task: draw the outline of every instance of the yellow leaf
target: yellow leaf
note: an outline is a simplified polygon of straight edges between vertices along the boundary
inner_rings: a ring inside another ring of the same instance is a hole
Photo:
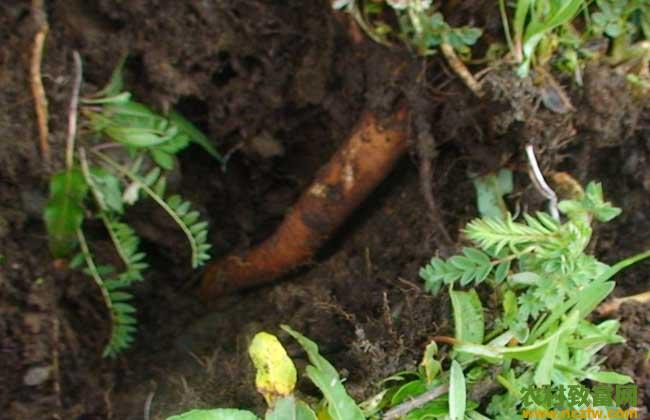
[[[297,375],[295,367],[282,345],[274,335],[264,332],[259,332],[253,339],[249,347],[249,354],[257,370],[256,381],[257,390],[263,395],[270,407],[276,398],[290,395],[295,387]]]

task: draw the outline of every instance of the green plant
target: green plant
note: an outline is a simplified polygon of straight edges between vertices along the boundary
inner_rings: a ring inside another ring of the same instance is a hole
[[[375,40],[385,44],[389,44],[387,36],[392,33],[409,45],[420,55],[429,55],[435,53],[436,49],[446,43],[465,56],[469,56],[469,47],[475,44],[482,33],[481,29],[469,26],[453,27],[448,24],[441,13],[437,12],[431,0],[387,0],[383,2],[361,2],[354,0],[343,0],[334,3],[334,8],[348,11],[352,14],[363,29]],[[392,10],[399,22],[399,31],[395,32],[388,24],[380,20],[386,6]],[[377,18],[376,22],[373,17]]]
[[[622,59],[625,54],[625,50],[629,48],[631,44],[641,38],[650,39],[650,4],[643,0],[596,0],[597,10],[591,16],[590,32],[596,36],[605,35],[613,40],[611,55],[614,59]]]
[[[515,62],[519,64],[518,74],[523,77],[527,75],[532,64],[542,64],[547,61],[557,47],[558,42],[557,35],[557,29],[569,24],[584,6],[584,0],[516,0],[514,15],[511,22],[508,18],[505,0],[498,0],[506,39]]]
[[[69,264],[71,268],[80,268],[95,281],[100,290],[111,317],[111,336],[104,350],[104,356],[114,356],[129,346],[136,329],[135,308],[130,302],[133,296],[128,292],[131,283],[143,280],[143,274],[148,265],[145,261],[146,256],[139,248],[140,241],[133,229],[123,221],[126,208],[145,197],[150,198],[162,208],[185,234],[191,249],[191,266],[196,269],[208,260],[207,223],[200,220],[200,214],[178,195],[167,194],[165,171],[172,170],[175,164],[174,155],[194,141],[215,157],[220,157],[203,134],[180,114],[172,112],[167,116],[163,116],[132,100],[129,92],[123,92],[122,60],[116,69],[108,86],[93,97],[83,100],[81,112],[87,119],[89,130],[84,142],[74,148],[74,126],[66,152],[67,169],[52,176],[50,183],[50,196],[44,214],[52,254],[58,258],[67,257],[78,251]],[[122,269],[98,263],[90,248],[82,229],[83,221],[89,217],[101,220],[122,262]],[[113,141],[106,144],[105,137]]]
[[[453,27],[446,22],[443,15],[435,7],[432,0],[387,0],[383,2],[364,2],[357,0],[340,0],[333,3],[334,8],[346,11],[352,15],[364,31],[374,40],[385,45],[390,45],[390,34],[401,40],[418,55],[426,56],[434,54],[440,50],[450,66],[470,89],[480,97],[480,88],[461,60],[457,57],[457,53],[468,60],[471,56],[471,46],[475,44],[482,34],[482,29],[470,26]],[[386,8],[394,14],[399,24],[397,31],[382,19]]]
[[[306,351],[310,363],[305,369],[306,375],[322,392],[324,399],[314,409],[305,402],[293,395],[296,379],[296,370],[293,363],[276,337],[265,332],[257,333],[249,347],[249,353],[257,370],[256,385],[259,392],[264,396],[269,408],[265,416],[265,420],[313,420],[320,419],[343,420],[363,420],[365,417],[362,411],[348,394],[336,369],[319,353],[318,346],[312,341],[287,326],[282,326],[283,330],[293,337]],[[231,409],[212,409],[210,410],[194,410],[175,416],[169,417],[168,420],[250,420],[259,418],[250,411]]]
[[[325,399],[312,408],[293,394],[297,371],[276,337],[266,333],[258,333],[251,343],[249,352],[257,370],[256,386],[269,405],[265,418],[308,420],[318,419],[349,420],[359,419],[458,420],[521,419],[521,406],[525,393],[534,385],[575,385],[587,380],[601,383],[622,384],[632,382],[628,376],[602,370],[598,352],[606,345],[625,341],[617,332],[619,324],[615,319],[594,324],[586,319],[593,309],[609,295],[615,285],[610,278],[624,268],[650,256],[648,251],[622,261],[610,267],[585,253],[593,220],[608,222],[621,212],[604,200],[600,184],[590,183],[584,192],[579,188],[574,199],[562,201],[558,206],[568,219],[562,224],[544,213],[525,217],[525,223],[513,221],[509,214],[503,218],[481,218],[469,223],[465,232],[477,245],[446,261],[436,258],[420,272],[427,289],[436,294],[444,284],[448,287],[453,309],[454,337],[435,336],[426,348],[418,370],[400,372],[384,380],[379,393],[358,405],[349,397],[335,368],[321,356],[315,343],[288,327],[282,326],[306,350],[310,363],[305,373],[321,391]],[[501,306],[501,315],[490,324],[486,323],[483,304],[476,290],[454,290],[454,285],[480,285],[483,281],[492,286]],[[256,419],[255,415],[249,411],[216,409],[212,410],[194,410],[168,420],[193,420]],[[486,410],[488,417],[478,412],[481,401],[471,399],[472,392],[494,381],[503,388],[491,394]],[[452,351],[445,353],[439,351],[439,344],[453,345]],[[501,190],[493,192],[500,197]]]
[[[611,47],[605,61],[613,65],[618,66],[627,74],[627,78],[633,92],[637,92],[641,96],[645,96],[650,89],[650,5],[647,1],[639,0],[596,0],[597,10],[591,16],[589,31],[591,36],[600,37],[604,36],[611,40]]]
[[[624,342],[623,338],[616,334],[620,323],[614,320],[593,324],[586,319],[593,309],[608,296],[615,286],[610,278],[622,269],[650,255],[648,251],[610,266],[585,253],[592,231],[591,224],[593,220],[608,222],[621,212],[604,200],[600,184],[590,183],[585,192],[571,200],[562,201],[558,206],[568,219],[562,224],[543,212],[534,216],[524,215],[524,222],[513,221],[511,217],[475,219],[466,226],[465,233],[477,246],[465,248],[462,254],[446,260],[435,258],[419,272],[427,289],[436,295],[444,285],[449,288],[454,315],[455,337],[438,337],[436,341],[453,345],[452,359],[460,363],[471,387],[494,374],[505,391],[493,395],[487,408],[487,413],[497,419],[520,419],[519,409],[523,390],[533,386],[578,384],[585,380],[621,384],[631,382],[631,378],[614,372],[602,371],[597,353],[607,344]],[[486,334],[482,303],[474,289],[466,292],[454,290],[454,286],[480,285],[485,282],[494,290],[501,306],[501,314],[491,325],[491,331]]]

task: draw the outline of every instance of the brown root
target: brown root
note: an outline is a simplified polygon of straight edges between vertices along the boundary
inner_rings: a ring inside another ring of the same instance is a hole
[[[48,118],[48,103],[42,81],[41,72],[41,65],[45,40],[49,29],[45,15],[43,1],[41,0],[32,0],[32,12],[36,21],[38,26],[38,30],[35,36],[32,50],[30,66],[30,84],[33,96],[39,134],[39,147],[42,158],[46,164],[49,164],[50,158]]]
[[[388,118],[380,120],[372,113],[366,112],[347,140],[324,167],[320,169],[314,181],[302,195],[273,235],[253,249],[241,255],[228,256],[210,264],[203,275],[201,290],[202,300],[209,300],[227,293],[271,282],[292,269],[309,261],[321,246],[389,173],[398,159],[403,155],[407,148],[407,111],[401,109]]]

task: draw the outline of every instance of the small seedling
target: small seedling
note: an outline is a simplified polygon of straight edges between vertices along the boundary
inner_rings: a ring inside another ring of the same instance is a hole
[[[50,196],[44,215],[52,254],[59,259],[72,256],[70,268],[80,268],[95,281],[100,290],[111,317],[111,337],[104,350],[104,356],[114,356],[131,344],[136,329],[135,308],[130,302],[133,296],[128,292],[130,284],[143,280],[144,272],[148,267],[146,256],[139,247],[140,241],[134,230],[122,220],[128,207],[146,196],[157,203],[184,233],[191,249],[191,266],[196,269],[208,260],[207,223],[200,220],[200,214],[178,195],[167,193],[165,172],[174,168],[176,154],[193,142],[200,144],[211,156],[220,157],[204,135],[188,121],[175,112],[163,116],[132,100],[130,93],[123,91],[122,69],[124,64],[123,59],[115,70],[108,86],[91,98],[82,100],[81,114],[85,116],[89,131],[78,147],[74,148],[74,135],[70,136],[66,153],[67,169],[53,175],[50,182]],[[97,219],[102,222],[122,262],[122,269],[96,261],[83,230],[83,221],[89,218]],[[76,127],[74,123],[70,132],[74,134]]]
[[[569,24],[584,6],[584,0],[516,0],[514,15],[511,21],[508,17],[505,0],[499,0],[499,6],[507,42],[515,62],[519,64],[518,74],[522,77],[527,76],[532,64],[543,65],[552,55],[557,46],[557,29]]]
[[[597,36],[604,35],[613,40],[610,55],[613,61],[618,62],[629,58],[630,52],[630,48],[634,42],[640,41],[642,38],[650,39],[650,5],[647,1],[641,0],[596,0],[597,10],[591,16],[591,24],[589,28],[593,35]]]

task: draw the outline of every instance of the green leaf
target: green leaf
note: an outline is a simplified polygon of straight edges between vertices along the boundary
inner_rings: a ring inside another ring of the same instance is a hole
[[[500,263],[495,271],[495,282],[500,283],[504,280],[505,280],[507,276],[510,269],[511,260],[507,260]]]
[[[455,338],[460,341],[481,344],[484,338],[484,321],[483,308],[479,297],[475,290],[473,289],[467,292],[457,291],[450,291],[450,295],[453,309],[455,330]]]
[[[197,409],[178,415],[168,417],[167,420],[257,420],[258,418],[256,415],[249,411],[234,409],[210,409],[206,410]]]
[[[212,156],[222,163],[222,159],[220,155],[212,145],[209,139],[195,126],[191,122],[175,111],[171,111],[169,115],[170,121],[174,124],[184,133],[189,136],[192,142],[196,143]]]
[[[166,170],[172,170],[174,167],[174,157],[170,154],[164,151],[157,149],[151,149],[151,155],[152,159],[162,168]]]
[[[297,340],[307,353],[311,364],[306,369],[307,375],[312,381],[322,392],[328,404],[327,412],[333,420],[364,420],[364,414],[354,401],[347,393],[335,368],[324,358],[319,354],[317,345],[313,342],[284,324],[281,328]]]
[[[634,380],[630,376],[608,371],[601,371],[599,372],[587,372],[586,375],[587,379],[597,382],[607,384],[627,384],[634,383]]]
[[[534,377],[534,382],[537,386],[548,385],[551,383],[551,378],[554,368],[554,364],[560,337],[560,334],[554,334],[547,344],[543,357],[536,367]]]
[[[424,377],[426,380],[427,384],[431,384],[436,378],[442,369],[440,361],[436,360],[435,357],[438,351],[437,345],[435,341],[428,344],[425,350],[422,361],[420,364],[421,367],[424,372]]]
[[[426,404],[421,407],[410,412],[406,415],[406,420],[419,420],[443,418],[449,413],[449,399],[447,394]]]
[[[81,227],[84,217],[83,201],[87,193],[88,189],[85,179],[81,170],[76,167],[53,175],[50,181],[50,196],[44,211],[44,219],[48,235],[50,250],[55,257],[59,258],[67,256],[78,246],[77,229]]]
[[[316,420],[317,418],[313,410],[305,403],[303,401],[297,400],[293,396],[290,396],[279,399],[275,404],[275,405],[266,416],[264,420]]]
[[[525,31],[523,46],[524,55],[527,57],[532,57],[534,50],[545,34],[549,32],[556,27],[572,20],[583,5],[583,0],[565,0],[561,1],[555,1],[551,2],[551,9],[547,16],[543,18],[535,13]]]
[[[121,93],[123,89],[124,85],[123,71],[126,60],[128,56],[127,54],[123,54],[120,58],[116,66],[113,71],[110,79],[107,85],[94,96],[106,98],[107,97],[112,97]]]
[[[124,213],[124,209],[122,197],[122,190],[120,180],[114,175],[100,167],[90,167],[90,178],[89,182],[95,191],[98,205],[102,211],[111,211],[120,214]]]
[[[483,176],[474,178],[473,181],[477,194],[477,203],[479,211],[482,217],[488,217],[500,219],[506,219],[508,212],[503,196],[512,192],[513,188],[512,172],[506,169],[501,169],[498,174],[490,174]]]
[[[162,133],[158,130],[147,128],[128,127],[120,126],[111,126],[104,129],[104,132],[111,138],[116,141],[131,147],[138,148],[150,148],[164,143],[170,139],[162,136]]]
[[[409,399],[417,396],[427,391],[427,386],[421,379],[417,379],[406,383],[400,386],[395,392],[391,398],[390,402],[390,406],[395,406]]]
[[[465,379],[462,368],[456,360],[453,360],[451,365],[450,378],[449,401],[449,415],[451,420],[463,420],[465,415],[466,405],[466,390]]]
[[[482,345],[471,343],[464,343],[460,342],[462,343],[457,343],[454,347],[454,349],[457,353],[470,355],[482,358],[492,363],[497,363],[502,360],[503,360],[503,356],[500,352],[498,348],[488,345]]]
[[[154,167],[146,174],[143,180],[143,183],[147,186],[151,187],[158,180],[161,173],[161,171],[159,167]]]

